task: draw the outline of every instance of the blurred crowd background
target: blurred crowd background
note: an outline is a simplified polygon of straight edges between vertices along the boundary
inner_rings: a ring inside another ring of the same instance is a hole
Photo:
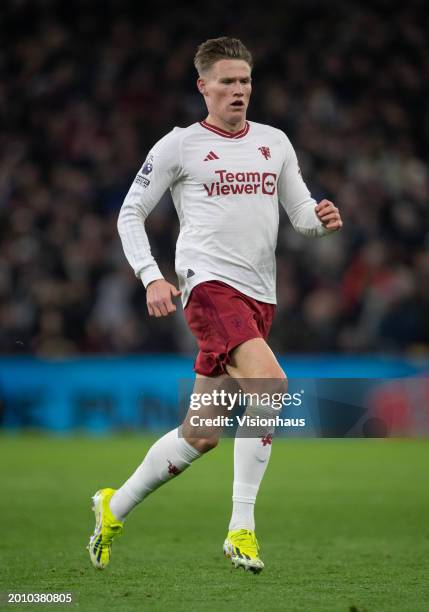
[[[295,233],[283,213],[278,242],[278,312],[269,341],[277,352],[395,352],[418,354],[429,353],[429,245],[428,222],[429,58],[428,15],[425,2],[385,0],[340,2],[290,1],[252,9],[242,1],[203,6],[199,3],[141,2],[126,0],[1,0],[0,13],[0,352],[57,356],[92,353],[191,352],[196,348],[180,313],[165,319],[151,321],[146,312],[145,291],[125,260],[116,228],[117,215],[127,190],[151,146],[175,125],[185,126],[205,117],[204,104],[195,87],[196,76],[192,62],[196,46],[207,38],[225,35],[239,36],[255,55],[254,90],[248,118],[284,129],[295,146],[305,180],[316,199],[330,198],[341,208],[345,230],[329,238],[309,240]],[[147,226],[153,253],[166,277],[174,283],[174,247],[179,225],[168,193],[148,219]]]

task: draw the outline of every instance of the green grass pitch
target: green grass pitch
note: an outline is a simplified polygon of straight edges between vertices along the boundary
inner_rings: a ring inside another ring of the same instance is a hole
[[[277,610],[311,612],[427,612],[429,608],[429,440],[275,440],[270,465],[261,488],[256,514],[258,535],[266,568],[259,576],[233,568],[221,553],[229,517],[232,474],[232,440],[224,440],[217,449],[194,464],[187,472],[149,497],[127,520],[123,537],[114,544],[112,563],[104,572],[92,569],[85,546],[94,526],[89,497],[101,486],[118,486],[141,460],[153,439],[141,436],[96,439],[80,438],[55,439],[43,436],[1,436],[0,441],[0,591],[75,592],[77,610]],[[11,609],[27,609],[31,606],[7,606]]]

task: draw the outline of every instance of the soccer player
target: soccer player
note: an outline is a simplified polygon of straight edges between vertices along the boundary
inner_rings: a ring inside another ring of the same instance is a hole
[[[220,388],[226,379],[236,379],[244,391],[252,388],[251,380],[273,379],[286,389],[286,376],[266,341],[275,311],[275,258],[280,202],[286,211],[295,230],[307,236],[321,236],[342,228],[341,214],[331,201],[323,200],[317,204],[312,198],[302,178],[294,150],[286,135],[276,128],[245,120],[251,92],[252,56],[240,40],[227,37],[207,40],[199,46],[194,61],[198,74],[197,86],[205,101],[208,112],[206,119],[184,128],[174,128],[153,147],[131,186],[120,211],[118,227],[126,257],[146,288],[148,315],[159,318],[176,312],[174,298],[181,296],[186,320],[199,345],[199,352],[195,362],[196,389]],[[153,491],[181,473],[203,454],[217,446],[220,430],[214,429],[198,436],[190,426],[188,415],[181,427],[167,433],[151,447],[140,466],[118,490],[107,488],[99,490],[93,497],[97,525],[89,543],[90,558],[95,568],[104,568],[110,561],[112,540],[121,534],[126,516]],[[264,568],[255,534],[254,509],[257,493],[270,457],[272,432],[262,436],[236,437],[234,448],[233,508],[223,552],[235,565],[257,573]],[[169,187],[180,222],[175,264],[180,290],[165,280],[152,255],[144,225],[147,217]],[[264,414],[264,407],[250,405],[246,410],[251,414]]]

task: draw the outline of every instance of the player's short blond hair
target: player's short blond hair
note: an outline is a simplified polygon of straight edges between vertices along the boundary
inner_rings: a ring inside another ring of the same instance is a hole
[[[228,37],[220,37],[213,39],[209,39],[199,45],[194,58],[194,64],[197,71],[200,76],[209,71],[213,64],[222,59],[235,59],[242,60],[248,63],[251,69],[253,66],[253,61],[251,53],[239,39]]]

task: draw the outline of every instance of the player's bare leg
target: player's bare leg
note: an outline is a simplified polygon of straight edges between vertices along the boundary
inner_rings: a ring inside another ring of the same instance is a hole
[[[224,554],[230,558],[236,567],[241,566],[256,573],[262,570],[264,565],[259,556],[259,548],[255,534],[254,507],[259,487],[267,467],[271,452],[272,436],[275,428],[266,428],[266,431],[259,431],[256,437],[249,429],[238,427],[234,448],[234,467],[233,506],[228,535],[224,544]],[[232,352],[230,364],[227,368],[228,373],[239,381],[243,391],[251,393],[284,393],[288,390],[286,377],[269,346],[262,338],[255,338],[240,345]],[[250,416],[268,417],[273,416],[271,408],[251,404],[246,411]]]
[[[241,344],[232,351],[231,356],[231,360],[227,367],[228,374],[233,378],[244,379],[260,379],[264,378],[273,379],[286,379],[286,375],[279,364],[274,354],[266,342],[263,338],[258,337],[247,341]]]
[[[222,426],[206,426],[201,423],[206,419],[212,419],[218,416],[230,416],[226,406],[200,405],[196,411],[190,407],[182,424],[181,433],[187,441],[191,445],[202,453],[212,449],[216,447],[222,432]],[[214,391],[236,391],[239,385],[227,375],[215,377],[208,377],[198,374],[197,375],[193,391],[194,394],[208,394],[212,395]],[[192,424],[192,417],[198,417],[198,424]]]

